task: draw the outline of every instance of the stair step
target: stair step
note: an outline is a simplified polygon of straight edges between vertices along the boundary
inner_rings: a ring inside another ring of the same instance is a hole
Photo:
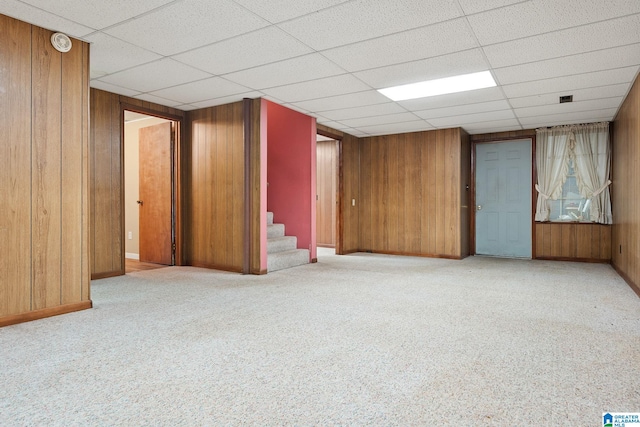
[[[267,262],[267,271],[271,272],[301,265],[308,264],[309,262],[309,250],[305,249],[294,249],[296,250],[283,251],[268,255]]]
[[[272,254],[284,251],[293,250],[297,248],[297,236],[285,236],[283,237],[271,238],[267,240],[267,253]]]
[[[267,212],[267,225],[272,225],[273,223],[273,216],[274,216],[273,212]]]
[[[267,225],[267,237],[268,239],[272,238],[281,237],[285,236],[285,228],[284,224],[269,224],[271,225]]]

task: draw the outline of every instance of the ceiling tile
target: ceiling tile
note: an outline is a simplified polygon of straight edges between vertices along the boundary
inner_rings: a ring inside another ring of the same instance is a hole
[[[472,124],[468,124],[463,126],[463,127],[468,133],[473,134],[486,133],[489,129],[491,132],[495,132],[511,130],[519,130],[523,129],[518,120],[516,119],[509,119],[505,120],[489,121]]]
[[[198,108],[205,108],[213,106],[222,105],[240,101],[246,98],[253,99],[261,97],[261,93],[256,91],[247,92],[228,96],[221,97],[191,104]]]
[[[490,69],[480,49],[472,49],[431,58],[367,70],[354,73],[355,76],[377,89],[434,79],[482,71]]]
[[[510,98],[533,96],[544,94],[570,91],[585,88],[597,87],[603,85],[609,85],[621,83],[631,83],[638,72],[639,66],[628,67],[561,77],[533,81],[502,86],[506,95]]]
[[[356,118],[378,116],[390,114],[406,112],[403,108],[396,103],[392,102],[384,104],[379,104],[375,105],[326,111],[322,112],[322,116],[323,116],[331,120],[338,121]]]
[[[183,104],[176,107],[174,108],[176,108],[183,111],[190,111],[199,109],[201,107],[194,106],[196,105],[187,104]]]
[[[382,116],[370,117],[342,120],[341,123],[352,128],[359,128],[367,126],[381,125],[386,124],[408,122],[420,120],[412,113],[405,112],[405,113],[390,114]]]
[[[559,115],[551,115],[527,117],[519,119],[523,126],[529,128],[580,123],[590,123],[602,121],[608,121],[612,120],[617,110],[616,108],[608,109],[570,113]]]
[[[148,94],[141,94],[134,97],[134,98],[166,106],[171,107],[176,107],[182,103]]]
[[[506,110],[512,108],[506,100],[494,101],[468,104],[450,107],[438,108],[413,112],[418,116],[424,119],[429,120],[433,118],[456,116],[492,111]]]
[[[140,92],[126,88],[114,85],[104,82],[97,80],[91,80],[90,87],[101,90],[121,95],[132,97],[136,95],[140,94]]]
[[[265,89],[264,92],[269,95],[283,100],[287,102],[295,102],[320,98],[328,97],[336,95],[365,91],[371,88],[352,75],[346,74],[341,75],[335,76],[299,83]]]
[[[568,90],[560,92],[531,96],[516,98],[511,98],[509,101],[513,108],[519,108],[558,104],[559,102],[559,96],[569,95],[573,95],[573,101],[576,102],[606,98],[617,97],[621,98],[625,96],[630,86],[627,82],[622,84],[597,87],[593,88],[572,90]]]
[[[251,90],[245,87],[218,77],[211,78],[197,81],[152,92],[152,95],[174,100],[183,103],[187,103],[194,104],[201,101],[224,97],[230,95],[249,92]]]
[[[248,9],[272,23],[276,23],[312,13],[315,13],[323,9],[348,1],[349,0],[298,0],[294,1],[286,0],[272,0],[268,1],[260,0],[235,0],[235,2],[242,5]]]
[[[345,73],[343,70],[319,54],[316,53],[265,65],[225,75],[225,78],[254,89],[263,89],[322,78]]]
[[[309,46],[317,50],[322,50],[423,26],[459,17],[461,13],[455,0],[414,0],[392,1],[368,0],[355,0],[286,22],[278,25],[283,29]]]
[[[636,43],[640,42],[640,14],[617,19],[569,29],[511,41],[485,47],[484,50],[491,65],[496,68],[555,58]]]
[[[581,54],[532,63],[497,69],[493,70],[498,82],[503,85],[570,75],[578,73],[579,74],[616,68],[626,67],[640,64],[640,43],[626,46]]]
[[[470,15],[476,13],[510,5],[515,3],[519,3],[526,0],[458,0],[465,14]]]
[[[269,23],[229,0],[217,0],[214,5],[208,0],[183,0],[143,16],[108,29],[107,33],[163,55],[172,55],[183,52],[267,26]]]
[[[322,119],[318,118],[318,123],[331,128],[339,130],[350,129],[348,126],[341,124],[343,123],[332,121],[327,120],[329,119]]]
[[[174,0],[138,0],[134,1],[124,0],[68,0],[62,1],[40,0],[22,0],[25,2],[60,16],[64,16],[78,23],[97,29],[102,29],[159,7],[172,2]]]
[[[99,79],[104,82],[145,92],[148,92],[182,84],[210,77],[210,75],[202,71],[192,68],[168,58],[149,63],[120,72]]]
[[[482,45],[488,45],[550,32],[619,17],[640,12],[640,2],[625,0],[579,0],[560,1],[554,0],[532,0],[474,15],[467,18]],[[469,5],[466,3],[477,2],[474,0],[462,0],[462,6],[466,13]],[[496,25],[497,21],[501,25]]]
[[[347,70],[352,72],[428,58],[477,47],[477,42],[464,19],[457,19],[412,30],[360,42],[324,51],[324,55]]]
[[[428,97],[398,102],[403,107],[410,111],[417,111],[456,106],[477,103],[504,100],[504,95],[499,87],[489,88],[451,94]]]
[[[161,56],[131,44],[127,43],[103,33],[98,32],[93,34],[85,39],[91,43],[90,52],[90,57],[91,71],[100,74],[109,74],[150,62],[161,58]]]
[[[358,130],[370,135],[383,135],[401,133],[414,132],[434,129],[434,127],[425,122],[426,121],[418,121],[399,123],[395,123],[360,127]]]
[[[312,50],[292,37],[275,27],[273,26],[259,30],[174,56],[173,59],[214,74],[224,74],[299,56],[312,52]]]
[[[347,108],[364,106],[384,103],[388,103],[390,99],[374,90],[367,91],[343,95],[334,96],[306,101],[296,102],[295,104],[302,108],[312,111],[319,112],[330,110],[334,110],[337,108]]]
[[[502,110],[498,111],[494,111],[456,116],[430,119],[427,121],[438,128],[449,127],[454,127],[469,124],[501,120],[514,119],[515,117],[511,110]]]
[[[584,111],[603,110],[603,109],[616,108],[622,103],[623,97],[618,97],[614,98],[608,98],[591,100],[579,102],[575,102],[559,104],[537,106],[521,108],[516,108],[515,112],[518,118],[548,115],[564,115],[564,114]]]
[[[84,25],[79,24],[70,20],[35,7],[17,0],[0,0],[0,13],[53,31],[63,32],[72,37],[80,38],[95,31],[94,29]]]

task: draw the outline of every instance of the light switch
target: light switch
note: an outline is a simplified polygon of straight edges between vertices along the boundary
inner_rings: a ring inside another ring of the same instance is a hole
[[[132,232],[133,231],[129,231],[128,234],[128,239],[131,240],[132,240],[133,237]]]

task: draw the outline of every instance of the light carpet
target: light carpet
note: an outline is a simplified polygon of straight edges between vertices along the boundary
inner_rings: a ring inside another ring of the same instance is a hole
[[[602,411],[640,412],[640,300],[609,265],[470,257],[462,261],[363,254],[336,256],[322,249],[317,263],[254,277],[187,267],[172,267],[92,282],[93,309],[0,329],[0,426],[219,425],[349,425],[410,426],[437,425],[480,426],[602,426]]]

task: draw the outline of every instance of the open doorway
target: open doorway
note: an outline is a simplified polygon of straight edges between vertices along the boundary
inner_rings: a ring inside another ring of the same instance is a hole
[[[316,146],[316,157],[317,161],[316,174],[316,238],[318,248],[324,248],[317,253],[335,254],[335,250],[338,236],[337,229],[337,220],[338,181],[339,169],[338,171],[339,142],[335,139],[318,134]]]
[[[124,110],[124,172],[125,250],[125,269],[126,273],[163,267],[175,264],[175,195],[173,178],[174,174],[174,150],[176,123],[170,120],[132,111]]]

